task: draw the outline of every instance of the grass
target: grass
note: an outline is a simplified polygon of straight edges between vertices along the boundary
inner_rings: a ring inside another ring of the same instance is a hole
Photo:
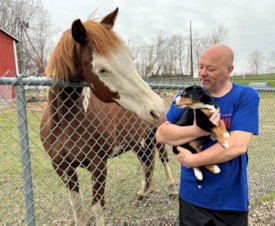
[[[265,74],[261,75],[256,75],[258,76],[249,75],[237,76],[239,75],[231,76],[230,77],[230,81],[240,84],[249,86],[248,85],[251,83],[259,83],[268,82],[271,86],[271,87],[275,88],[275,74]],[[170,81],[173,85],[174,83],[179,84],[184,84],[188,85],[199,84],[199,79],[197,78],[188,78],[188,80],[184,79],[183,77],[179,77],[179,80],[175,80],[172,76]],[[169,83],[169,78],[167,78],[167,81],[164,81]],[[151,81],[152,83],[154,82],[152,81]]]
[[[172,215],[177,215],[178,211],[178,201],[168,197],[170,192],[166,184],[166,177],[164,169],[157,155],[156,164],[154,175],[153,187],[154,191],[149,198],[141,202],[137,202],[137,193],[140,187],[141,176],[140,176],[137,159],[131,151],[108,161],[108,173],[105,196],[106,196],[106,222],[108,223],[121,221],[123,219],[127,222],[134,219],[142,219],[155,216]],[[72,221],[72,212],[68,198],[67,191],[60,179],[52,168],[50,159],[44,150],[40,141],[39,134],[39,128],[41,113],[28,108],[28,122],[32,171],[33,189],[35,202],[36,220],[37,225],[50,224],[57,219],[68,219]],[[17,115],[15,111],[7,112],[4,110],[0,111],[0,148],[1,152],[0,157],[0,196],[1,200],[0,211],[0,224],[24,224],[25,213],[22,172],[21,165],[19,139],[17,124]],[[261,100],[259,112],[260,114],[260,136],[254,136],[249,148],[249,163],[248,170],[251,206],[259,200],[267,200],[274,199],[274,152],[275,154],[274,135],[275,128],[274,121],[275,114],[274,103],[274,93],[260,93]],[[77,170],[80,178],[80,183],[85,205],[87,208],[87,215],[91,215],[91,200],[92,194],[91,177],[89,172],[81,168]],[[173,177],[176,182],[176,190],[178,190],[180,167],[173,156],[169,146],[168,151],[170,158],[170,166],[172,171]],[[179,91],[173,91],[173,95],[167,97],[164,101],[167,109],[170,105],[172,96]]]
[[[268,202],[272,200],[275,200],[275,192],[271,192],[271,193],[261,198],[253,200],[254,201],[250,202],[250,207],[253,208],[259,204],[266,202]]]
[[[141,179],[138,160],[132,152],[127,153],[108,161],[108,175],[105,196],[106,194],[106,218],[107,222],[115,222],[121,219],[122,216],[128,216],[133,214],[140,219],[158,214],[177,212],[177,200],[169,199],[169,192],[166,183],[164,169],[159,159],[156,160],[156,168],[153,187],[155,190],[153,194],[164,198],[158,203],[151,205],[144,209],[146,201],[136,204],[137,194],[141,184]],[[62,182],[53,169],[49,158],[43,148],[40,141],[39,134],[39,124],[41,113],[28,115],[28,121],[30,144],[33,190],[35,202],[36,220],[37,224],[48,224],[57,219],[62,219],[67,218],[72,220],[72,212],[68,197],[67,191]],[[25,208],[23,186],[23,181],[21,169],[20,148],[18,143],[19,137],[17,129],[17,120],[16,113],[5,113],[0,116],[1,127],[0,128],[0,139],[1,155],[0,162],[1,166],[0,181],[1,186],[0,193],[1,202],[0,209],[0,222],[7,224],[15,224],[19,222],[23,223],[25,215]],[[79,167],[78,172],[80,176],[80,183],[85,205],[87,209],[86,215],[91,214],[91,208],[92,186],[90,173]],[[179,170],[174,170],[174,178],[178,178]],[[173,165],[177,167],[179,165],[174,161]],[[168,206],[166,199],[170,200]]]
[[[245,85],[250,85],[248,84],[253,83],[268,82],[274,89],[275,85],[275,75],[263,75],[259,76],[255,76],[249,77],[251,76],[239,77],[230,77],[230,81],[240,84]]]

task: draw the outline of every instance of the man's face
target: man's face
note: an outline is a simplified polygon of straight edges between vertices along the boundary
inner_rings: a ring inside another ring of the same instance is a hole
[[[210,91],[211,93],[211,90],[217,90],[222,87],[226,82],[227,81],[230,74],[229,69],[224,65],[226,65],[223,59],[215,56],[213,56],[210,54],[203,54],[200,61],[199,70],[199,76],[201,83],[202,87]]]

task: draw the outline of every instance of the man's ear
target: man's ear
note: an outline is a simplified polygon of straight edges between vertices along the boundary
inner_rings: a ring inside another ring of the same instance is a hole
[[[234,69],[234,66],[232,65],[228,67],[228,74],[227,72],[228,79],[230,75]]]

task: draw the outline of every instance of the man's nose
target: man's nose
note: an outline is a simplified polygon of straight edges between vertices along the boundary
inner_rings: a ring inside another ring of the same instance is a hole
[[[200,74],[198,75],[202,75],[202,74],[204,70],[205,69],[199,69],[198,73]]]
[[[204,68],[199,69],[199,72],[198,72],[200,76],[207,75],[206,69]]]

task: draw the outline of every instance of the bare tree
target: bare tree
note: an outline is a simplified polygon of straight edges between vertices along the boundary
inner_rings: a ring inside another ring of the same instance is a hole
[[[211,39],[211,44],[213,45],[226,42],[228,37],[228,29],[226,29],[223,25],[219,25],[217,28],[212,31],[210,35]]]
[[[184,40],[183,36],[177,35],[172,35],[168,42],[170,53],[171,69],[172,69],[170,73],[176,75],[182,75],[184,74],[183,70],[184,71],[183,67],[186,65],[184,62],[189,62],[188,58],[187,60],[188,52],[187,50],[186,52],[185,38]]]
[[[272,51],[270,57],[268,58],[267,73],[275,73],[275,51]]]
[[[52,45],[50,37],[52,37],[55,28],[51,25],[48,13],[44,8],[41,0],[2,0],[0,4],[0,27],[1,27],[19,39],[20,41],[17,46],[18,58],[19,72],[28,74],[35,73],[43,73],[46,66],[48,57],[51,49],[52,49]]]
[[[135,38],[127,42],[132,50],[134,62],[137,69],[141,76],[145,79],[154,74],[156,75],[163,74],[166,76],[171,76],[189,74],[190,72],[190,48],[188,44],[189,37],[186,37],[179,35],[166,36],[164,33],[160,32],[151,42],[144,43],[140,38]],[[205,48],[207,48],[212,45],[225,42],[227,38],[228,32],[224,27],[220,25],[217,29],[213,30],[209,35],[204,36],[200,36],[196,33],[193,37],[193,53],[195,65],[198,69],[199,60],[201,55]]]
[[[204,50],[202,43],[201,38],[198,34],[199,33],[194,33],[192,41],[193,45],[192,43],[193,49],[193,63],[194,63],[193,67],[197,69],[199,66],[200,57],[202,53]]]
[[[263,65],[264,59],[265,58],[263,52],[258,50],[255,50],[255,51],[249,54],[248,61],[250,67],[250,71],[251,70],[253,74],[257,75],[262,69],[264,64]]]
[[[184,62],[183,64],[183,56],[185,56],[186,55],[184,49],[184,42],[182,36],[178,35],[172,35],[171,37],[167,37],[162,33],[160,33],[155,42],[156,44],[157,55],[156,70],[157,68],[156,73],[159,74],[161,73],[166,75],[167,76],[171,76],[177,74],[182,74]]]
[[[160,32],[157,37],[155,41],[154,41],[156,44],[156,49],[157,61],[155,67],[155,74],[157,75],[164,71],[162,71],[162,69],[165,62],[165,54],[166,56],[165,49],[165,45],[166,39],[164,33]]]
[[[135,66],[137,69],[141,77],[146,80],[153,71],[155,65],[157,60],[157,57],[154,45],[149,43],[145,43],[138,37],[137,37],[130,39],[132,40],[127,42],[132,51],[132,55]]]
[[[205,49],[208,48],[213,45],[224,43],[226,43],[226,42],[228,38],[228,29],[223,26],[224,25],[219,25],[218,27],[213,30],[207,35],[200,36],[197,32],[193,34],[193,52],[195,67],[198,68],[201,54],[202,54]]]
[[[157,57],[155,49],[155,46],[152,44],[148,44],[143,46],[143,55],[140,60],[141,60],[142,64],[142,78],[147,79],[152,71],[157,61]]]

